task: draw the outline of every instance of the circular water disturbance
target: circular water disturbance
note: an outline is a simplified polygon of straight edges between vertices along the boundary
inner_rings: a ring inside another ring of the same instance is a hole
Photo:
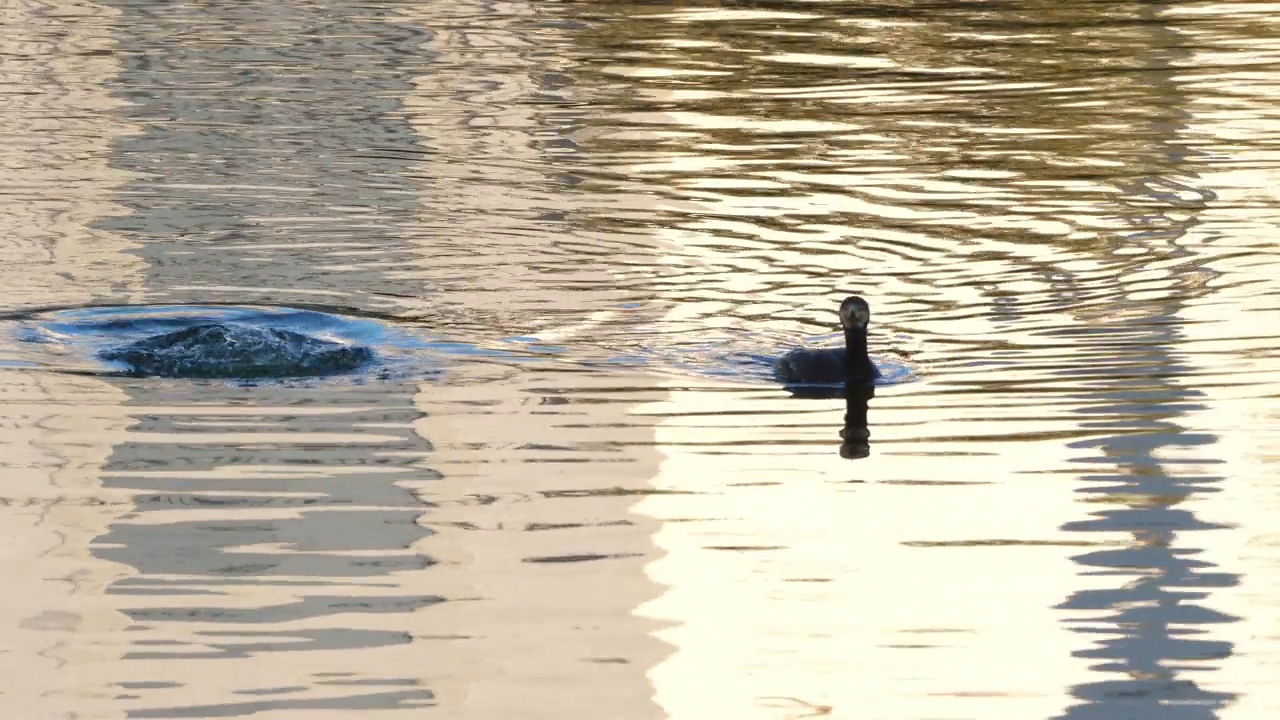
[[[30,313],[16,318],[17,355],[6,365],[48,367],[69,371],[171,377],[238,379],[274,379],[372,373],[382,377],[437,374],[441,368],[439,361],[422,355],[431,351],[459,354],[458,343],[443,343],[430,335],[377,320],[295,308],[225,305],[87,306]]]

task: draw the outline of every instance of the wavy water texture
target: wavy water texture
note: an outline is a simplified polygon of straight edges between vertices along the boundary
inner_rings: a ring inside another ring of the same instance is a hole
[[[0,133],[0,467],[7,595],[0,689],[13,717],[404,717],[495,718],[1257,718],[1276,714],[1277,492],[1277,221],[1280,17],[1269,3],[871,1],[707,3],[545,2],[162,4],[115,0],[67,5],[22,2],[0,8],[0,95],[9,111]],[[374,347],[382,370],[301,382],[193,382],[119,376],[94,359],[98,350],[206,318],[279,326]],[[769,362],[791,347],[837,344],[836,306],[854,292],[871,301],[870,349],[892,383],[838,394],[789,392],[770,379]]]

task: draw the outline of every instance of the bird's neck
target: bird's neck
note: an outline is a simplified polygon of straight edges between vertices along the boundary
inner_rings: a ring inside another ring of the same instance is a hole
[[[846,371],[850,379],[873,379],[875,375],[875,368],[868,355],[866,330],[857,328],[846,328],[844,332],[846,344]]]

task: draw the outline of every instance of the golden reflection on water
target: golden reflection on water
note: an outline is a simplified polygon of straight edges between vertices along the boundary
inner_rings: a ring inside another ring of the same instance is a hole
[[[7,594],[6,708],[22,717],[346,716],[551,717],[1249,718],[1276,710],[1271,466],[1280,454],[1275,399],[1275,20],[1264,4],[761,3],[753,6],[454,2],[388,9],[296,3],[284,8],[92,5],[61,35],[21,8],[5,16],[35,39],[11,41],[0,92],[17,103],[3,145],[8,305],[207,300],[316,302],[391,315],[490,350],[521,336],[558,346],[560,354],[531,361],[455,358],[443,379],[247,386],[95,378],[6,366],[1,387]],[[869,406],[870,454],[853,462],[839,456],[843,401],[795,399],[773,386],[706,372],[831,331],[837,299],[856,290],[873,300],[873,349],[915,368],[919,381],[879,388]]]
[[[836,411],[806,424],[772,402],[677,391],[661,405],[662,487],[715,489],[714,508],[699,495],[661,495],[638,507],[667,521],[656,540],[668,555],[649,569],[670,590],[645,611],[678,625],[662,635],[679,649],[653,673],[660,702],[671,716],[801,716],[1130,717],[1179,701],[1191,716],[1227,715],[1240,687],[1179,672],[1223,660],[1231,650],[1216,634],[1238,619],[1215,608],[1241,577],[1197,561],[1227,528],[1199,520],[1184,506],[1213,499],[1225,480],[1212,434],[1191,429],[1228,377],[1248,371],[1247,392],[1274,385],[1274,364],[1241,363],[1272,336],[1222,314],[1193,323],[1184,313],[1236,281],[1231,264],[1270,265],[1254,243],[1225,240],[1236,224],[1210,225],[1214,204],[1237,207],[1212,180],[1212,163],[1231,164],[1195,115],[1193,66],[1222,68],[1232,59],[1196,57],[1202,26],[1176,36],[1155,8],[1132,5],[1065,9],[1056,17],[974,10],[863,27],[836,3],[804,13],[764,12],[729,19],[712,9],[655,14],[619,10],[614,17],[629,33],[603,31],[641,71],[611,65],[599,72],[648,85],[605,121],[646,128],[611,142],[618,164],[602,183],[667,185],[668,245],[720,272],[663,288],[689,326],[750,306],[769,318],[821,318],[817,296],[870,291],[891,330],[924,339],[922,384],[880,394],[871,411],[873,462],[841,467],[830,449]],[[787,36],[868,58],[759,51]],[[852,82],[829,77],[833,66],[875,68]],[[1199,343],[1195,331],[1216,325],[1227,343]],[[839,568],[812,588],[807,565]],[[763,62],[798,61],[799,72],[763,71]],[[1105,509],[1082,513],[1080,490]],[[698,33],[698,44],[662,37]]]

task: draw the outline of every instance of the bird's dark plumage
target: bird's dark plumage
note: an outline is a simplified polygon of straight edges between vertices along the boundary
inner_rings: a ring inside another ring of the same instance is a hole
[[[880,374],[867,353],[867,327],[870,316],[869,306],[861,297],[851,296],[842,301],[839,314],[845,337],[845,347],[814,349],[801,348],[790,351],[777,360],[774,371],[778,379],[787,384],[835,385],[849,383],[873,383]]]

